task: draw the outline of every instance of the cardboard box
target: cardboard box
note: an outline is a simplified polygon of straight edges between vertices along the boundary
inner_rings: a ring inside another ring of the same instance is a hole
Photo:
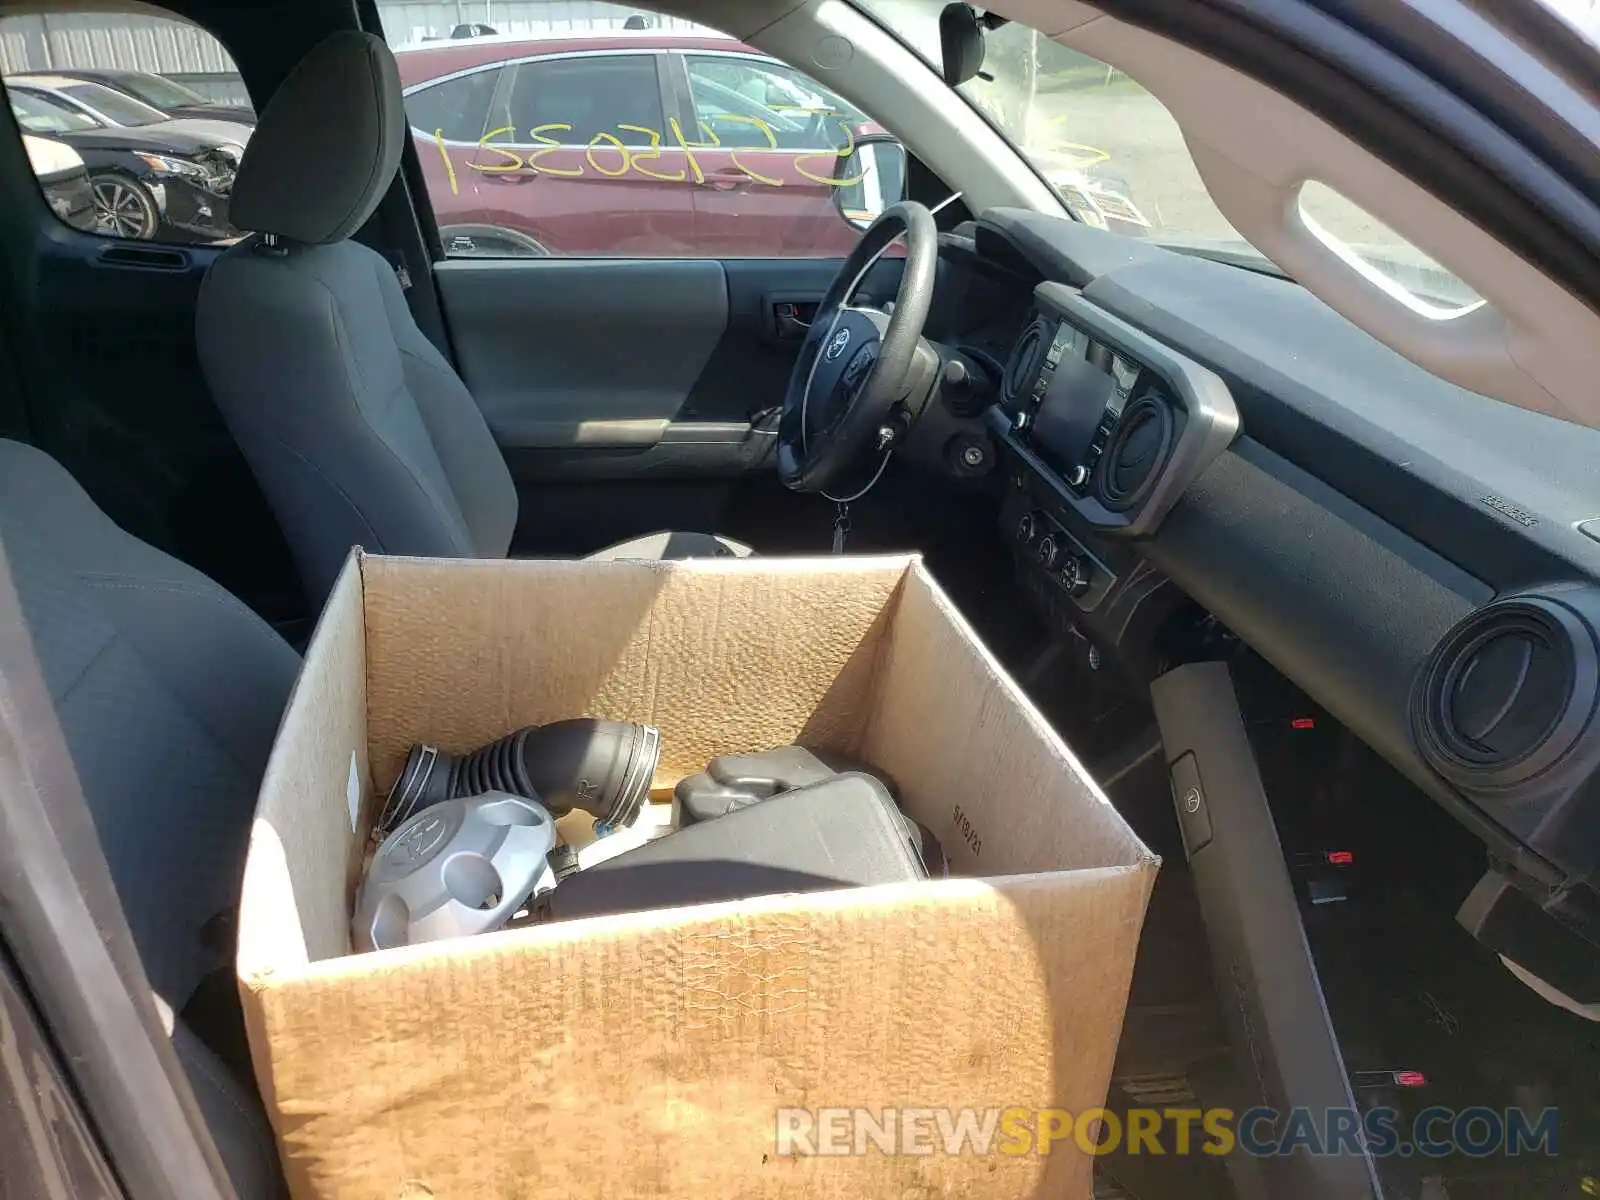
[[[1000,1109],[1088,1111],[1105,1100],[1142,920],[1157,864],[914,558],[708,560],[670,563],[433,561],[355,555],[344,570],[315,634],[264,779],[244,883],[237,967],[255,1067],[296,1197],[684,1197],[1060,1197],[1089,1195],[1092,1160],[1070,1133],[1041,1154],[1030,1116]],[[850,752],[881,767],[900,784],[907,810],[936,833],[961,878],[595,918],[352,956],[348,921],[369,821],[415,739],[463,752],[520,726],[577,715],[649,721],[662,729],[661,786],[717,756],[796,742]],[[970,1121],[993,1134],[988,1152],[950,1153],[944,1135]]]

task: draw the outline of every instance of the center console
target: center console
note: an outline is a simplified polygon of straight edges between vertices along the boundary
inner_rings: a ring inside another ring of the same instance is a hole
[[[1141,536],[1153,531],[1189,484],[1232,442],[1240,423],[1231,393],[1217,375],[1087,301],[1075,288],[1045,282],[1035,290],[1033,319],[1021,335],[1006,366],[995,422],[1008,445],[1053,495],[1055,506],[1096,532],[1116,536]]]
[[[1005,365],[999,403],[988,415],[1010,471],[1011,488],[1001,512],[1025,589],[1057,629],[1087,629],[1111,644],[1120,643],[1137,616],[1150,612],[1160,581],[1135,552],[1130,540],[1153,533],[1187,488],[1236,436],[1240,419],[1230,391],[1217,375],[1086,300],[1078,290],[1049,281],[1035,288],[1033,310]]]

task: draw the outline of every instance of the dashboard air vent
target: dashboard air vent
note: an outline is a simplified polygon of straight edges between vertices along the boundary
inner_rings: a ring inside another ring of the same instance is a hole
[[[1497,601],[1466,617],[1441,641],[1424,668],[1413,703],[1412,722],[1422,754],[1440,774],[1462,787],[1494,790],[1512,788],[1550,770],[1566,757],[1590,722],[1600,690],[1600,666],[1593,629],[1578,612],[1548,596],[1528,595]]]
[[[1173,437],[1173,420],[1171,408],[1157,393],[1146,392],[1128,406],[1110,436],[1096,470],[1095,487],[1098,497],[1109,510],[1121,511],[1132,507],[1145,498],[1170,455]]]
[[[1027,393],[1036,378],[1048,352],[1053,333],[1051,325],[1043,319],[1037,319],[1026,329],[1017,343],[1008,362],[1002,382],[1002,404],[1013,412],[1020,410]]]

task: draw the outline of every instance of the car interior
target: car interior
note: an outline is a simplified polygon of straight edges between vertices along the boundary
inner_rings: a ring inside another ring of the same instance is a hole
[[[1431,64],[1420,26],[1385,39],[1358,20],[1267,27],[1234,5],[1010,0],[943,31],[939,5],[911,5],[943,62],[891,25],[893,0],[662,0],[639,9],[701,23],[814,75],[889,131],[841,150],[841,164],[904,153],[904,193],[851,220],[862,235],[846,258],[451,257],[441,245],[385,24],[371,0],[171,1],[163,9],[226,45],[258,115],[228,200],[237,239],[215,244],[119,240],[59,221],[42,197],[16,124],[0,131],[0,523],[6,716],[0,786],[38,802],[5,801],[5,984],[59,1063],[108,1194],[276,1197],[284,1186],[237,1010],[231,924],[260,776],[320,608],[350,550],[431,558],[673,558],[915,551],[1163,865],[1144,932],[1107,1108],[1559,1108],[1559,1156],[1166,1158],[1115,1151],[1097,1161],[1097,1197],[1590,1195],[1600,1164],[1600,413],[1600,258],[1593,252],[1600,169],[1529,133],[1494,81],[1523,68],[1505,59]],[[1257,255],[1114,233],[1084,221],[1026,152],[947,78],[973,79],[1008,27],[1029,30],[1138,81],[1176,120],[1204,193]],[[1309,218],[1299,197],[1314,182],[1395,232],[1449,282],[1417,288]],[[83,8],[0,0],[0,14]]]

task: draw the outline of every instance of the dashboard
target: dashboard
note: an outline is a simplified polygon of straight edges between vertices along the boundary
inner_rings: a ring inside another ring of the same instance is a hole
[[[1576,990],[1593,992],[1600,933],[1600,489],[1600,434],[1474,395],[1423,372],[1286,280],[1025,211],[998,209],[944,239],[940,269],[982,283],[946,291],[997,296],[960,333],[995,365],[1000,400],[986,414],[1007,478],[1002,517],[1023,584],[1046,613],[1115,654],[1139,655],[1146,634],[1180,598],[1198,603],[1479,837],[1507,888],[1479,903],[1477,935],[1491,942],[1513,906],[1531,904],[1589,949],[1576,980],[1570,962],[1549,966]]]

